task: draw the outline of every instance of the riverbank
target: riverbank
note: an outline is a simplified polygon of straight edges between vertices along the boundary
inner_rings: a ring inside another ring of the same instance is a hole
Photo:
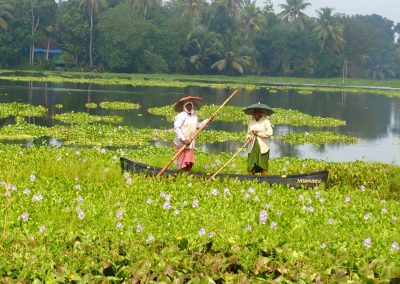
[[[80,83],[90,83],[104,85],[125,85],[138,86],[181,87],[193,86],[219,88],[235,88],[256,89],[261,88],[284,89],[290,88],[293,89],[330,91],[366,92],[364,91],[374,89],[374,92],[391,96],[400,96],[400,80],[388,80],[382,81],[358,79],[328,78],[319,79],[313,78],[278,77],[256,76],[238,76],[234,77],[230,76],[214,75],[213,76],[172,74],[134,74],[112,73],[76,72],[52,71],[5,70],[4,70],[0,70],[0,80],[21,81],[48,82],[61,83],[61,82]]]

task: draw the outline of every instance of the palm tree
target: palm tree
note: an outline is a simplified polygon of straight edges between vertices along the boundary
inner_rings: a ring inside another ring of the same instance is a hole
[[[231,16],[234,17],[238,14],[238,12],[243,6],[243,0],[224,0],[226,1],[226,5]]]
[[[283,9],[281,13],[279,14],[283,19],[287,21],[293,26],[294,26],[298,24],[301,30],[304,30],[305,20],[308,16],[302,12],[304,10],[309,6],[312,4],[308,2],[305,2],[305,0],[286,0],[286,4],[280,4],[279,6]]]
[[[50,60],[49,59],[49,55],[50,43],[52,39],[53,35],[55,31],[55,27],[52,25],[48,25],[50,26],[45,27],[44,32],[46,36],[47,40],[47,44],[46,57],[46,61]]]
[[[95,14],[99,12],[100,8],[105,7],[106,5],[106,0],[80,0],[80,7],[81,7],[85,8],[89,15],[90,19],[90,31],[89,48],[90,66],[93,67],[93,58],[92,54],[93,40],[94,17]]]
[[[3,30],[7,31],[9,23],[8,24],[8,20],[12,19],[13,17],[12,15],[13,7],[11,4],[7,3],[3,0],[0,0],[0,29],[5,29]]]
[[[332,13],[334,9],[326,7],[320,9],[316,11],[318,15],[317,24],[318,25],[314,28],[314,32],[316,32],[321,43],[322,49],[331,47],[335,52],[339,53],[342,49],[345,42],[343,38],[343,26],[339,23],[337,14],[333,15]]]
[[[239,16],[241,22],[243,27],[245,38],[246,41],[248,39],[250,34],[260,31],[260,26],[263,19],[261,15],[261,10],[256,5],[256,1],[246,0],[244,2],[244,4],[243,9],[240,11]]]
[[[235,56],[235,53],[232,51],[230,51],[226,53],[225,58],[219,60],[214,63],[211,67],[211,69],[216,69],[223,74],[232,75],[240,74],[241,75],[247,73],[248,69],[251,67],[252,63],[252,58],[249,56]]]
[[[129,3],[140,9],[143,13],[145,20],[147,16],[147,12],[151,9],[155,8],[159,8],[162,4],[162,1],[160,0],[129,0]]]
[[[222,43],[222,39],[220,34],[210,31],[207,29],[202,27],[198,27],[195,31],[191,32],[188,36],[188,41],[189,43],[187,53],[189,56],[185,58],[186,70],[191,73],[203,73],[209,69],[212,62],[218,58],[222,58],[224,47]]]
[[[203,6],[204,4],[205,6],[205,1],[203,0],[179,0],[180,3],[183,9],[182,14],[182,16],[190,16],[192,31],[194,28],[194,21],[195,17],[199,15]]]

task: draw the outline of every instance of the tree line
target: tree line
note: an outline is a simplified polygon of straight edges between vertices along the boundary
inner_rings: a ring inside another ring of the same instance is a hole
[[[52,44],[56,43],[63,51],[62,56],[63,68],[70,70],[105,70],[109,72],[144,73],[170,73],[283,76],[310,77],[333,77],[344,76],[361,78],[382,79],[400,78],[400,51],[399,44],[400,24],[376,14],[351,16],[335,13],[335,9],[327,7],[318,7],[316,17],[309,17],[304,10],[312,4],[305,0],[288,0],[279,6],[281,12],[276,13],[271,0],[267,0],[262,7],[256,5],[256,1],[248,0],[172,0],[164,2],[160,0],[58,0],[0,0],[0,68],[21,68],[54,69],[58,62],[49,54]],[[47,51],[39,54],[35,51],[39,47]]]

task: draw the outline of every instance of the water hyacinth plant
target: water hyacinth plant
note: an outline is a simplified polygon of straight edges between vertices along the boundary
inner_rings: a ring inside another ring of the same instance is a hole
[[[348,163],[331,163],[311,160],[289,159],[271,159],[271,173],[304,171],[317,168],[330,168],[331,178],[328,188],[321,187],[313,190],[291,189],[281,185],[272,185],[226,179],[207,182],[185,175],[175,178],[156,179],[121,171],[118,156],[126,156],[152,164],[163,164],[173,151],[168,147],[111,150],[103,148],[30,147],[0,144],[0,190],[3,200],[0,205],[1,217],[8,213],[7,222],[0,220],[3,230],[0,259],[0,276],[2,280],[47,282],[94,281],[173,281],[178,282],[197,281],[266,281],[270,280],[292,282],[353,282],[376,281],[388,282],[400,276],[399,227],[399,196],[391,193],[400,190],[392,179],[400,173],[399,167],[385,164],[360,162]],[[229,154],[207,154],[199,151],[196,170],[204,170],[211,160],[220,165]],[[239,157],[235,162],[238,171],[245,171],[244,157]]]

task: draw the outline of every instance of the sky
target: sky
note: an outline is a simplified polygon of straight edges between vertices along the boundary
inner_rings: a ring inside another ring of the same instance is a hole
[[[312,4],[305,11],[306,14],[313,17],[317,17],[316,16],[315,10],[325,7],[334,8],[334,13],[343,13],[347,15],[370,15],[375,14],[380,15],[387,18],[395,23],[395,24],[400,22],[400,0],[306,0],[304,1]],[[277,13],[281,11],[279,4],[286,3],[286,0],[271,0],[275,12]],[[257,0],[258,3],[264,3],[265,1],[261,0]]]

